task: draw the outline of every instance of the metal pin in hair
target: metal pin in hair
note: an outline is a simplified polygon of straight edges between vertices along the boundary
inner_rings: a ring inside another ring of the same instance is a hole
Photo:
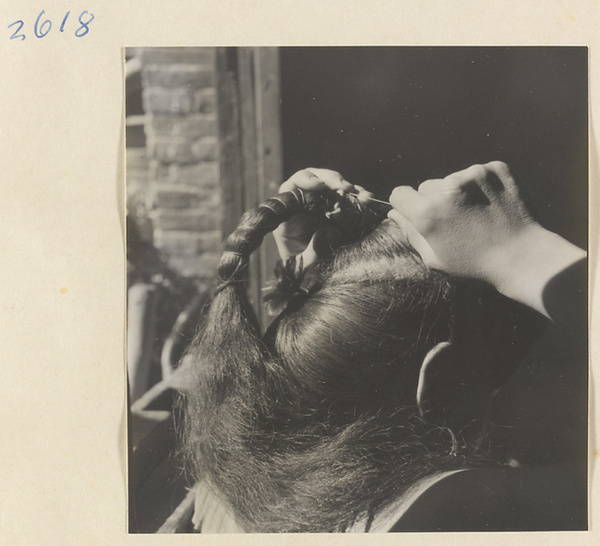
[[[385,214],[386,214],[393,208],[391,204],[389,202],[374,198],[374,197],[365,196],[361,196],[361,200],[362,199],[378,204],[375,206],[379,206],[381,211]]]
[[[371,197],[364,196],[366,197],[361,197],[364,199],[392,207],[390,203],[386,201],[381,200]]]

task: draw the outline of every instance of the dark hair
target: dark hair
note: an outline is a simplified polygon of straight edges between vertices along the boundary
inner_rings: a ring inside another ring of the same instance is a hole
[[[220,283],[203,327],[191,349],[194,359],[191,383],[185,394],[185,447],[195,479],[205,481],[232,510],[239,524],[247,531],[268,532],[313,531],[343,531],[360,517],[372,517],[378,509],[402,495],[413,483],[433,472],[478,464],[478,451],[460,432],[421,417],[416,404],[418,373],[425,354],[437,343],[452,338],[455,319],[455,284],[444,274],[427,268],[401,237],[395,226],[370,209],[368,213],[355,199],[330,192],[303,192],[296,190],[273,198],[243,217],[237,230],[228,238],[219,267]],[[354,234],[326,262],[319,264],[303,297],[297,298],[281,313],[263,335],[247,297],[244,282],[250,253],[259,246],[265,234],[300,211],[308,211],[325,221],[333,207],[341,208],[345,212],[335,221],[348,222],[346,232]]]

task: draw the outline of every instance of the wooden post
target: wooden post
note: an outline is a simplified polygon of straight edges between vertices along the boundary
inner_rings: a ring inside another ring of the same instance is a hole
[[[227,236],[235,227],[242,213],[276,194],[282,181],[282,173],[279,54],[277,48],[217,48],[217,70],[219,133],[221,155],[220,160],[223,202],[223,235]],[[266,327],[268,321],[262,305],[262,287],[271,276],[278,255],[272,237],[268,236],[261,247],[251,259],[249,273],[248,296],[253,303],[262,326]]]
[[[235,228],[244,209],[244,181],[242,177],[242,170],[240,150],[240,128],[237,83],[237,69],[235,59],[230,48],[217,48],[216,55],[218,135],[219,141],[219,165],[221,185],[222,218],[221,229],[223,238],[227,237]]]
[[[254,48],[241,48],[237,50],[238,68],[238,85],[240,112],[240,152],[242,160],[242,168],[244,183],[244,205],[246,210],[257,206],[260,202],[259,192],[258,159],[257,148],[256,88],[255,57]],[[251,256],[249,271],[248,294],[250,300],[253,304],[260,322],[264,326],[263,310],[261,303],[261,284],[263,276],[260,267],[259,250]]]
[[[283,180],[282,137],[280,104],[281,100],[279,53],[278,48],[254,48],[256,77],[255,78],[256,100],[257,152],[258,180],[258,197],[261,202],[276,194]],[[263,244],[259,252],[261,279],[262,284],[271,278],[275,264],[279,257],[273,237],[268,236]],[[268,321],[267,317],[263,315],[262,320],[265,327]]]

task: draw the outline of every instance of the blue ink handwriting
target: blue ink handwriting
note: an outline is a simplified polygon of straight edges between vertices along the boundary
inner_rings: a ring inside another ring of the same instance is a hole
[[[49,34],[53,27],[52,22],[49,18],[45,16],[46,12],[42,10],[37,17],[33,26],[33,33],[35,37],[39,39],[43,38]],[[95,15],[85,10],[80,13],[75,24],[79,24],[74,31],[74,37],[81,38],[85,36],[91,31],[89,25],[95,19]],[[22,31],[26,23],[22,20],[17,20],[6,27],[9,29],[16,27],[9,39],[24,41],[27,35]],[[72,11],[67,11],[62,20],[59,29],[62,34],[68,27],[68,20]]]

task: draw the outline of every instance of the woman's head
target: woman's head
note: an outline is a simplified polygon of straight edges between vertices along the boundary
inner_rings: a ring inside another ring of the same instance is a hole
[[[436,343],[449,339],[452,310],[453,288],[446,276],[428,269],[403,241],[396,225],[386,220],[363,238],[338,250],[328,264],[319,264],[318,290],[296,301],[273,322],[264,339],[273,357],[279,362],[286,380],[301,397],[296,400],[306,411],[329,412],[334,416],[344,412],[369,412],[414,404],[420,365],[425,355]]]
[[[456,418],[451,410],[417,399],[417,393],[437,391],[423,388],[423,362],[447,391],[462,383],[487,395],[479,374],[464,364],[465,349],[474,339],[459,332],[471,329],[456,322],[462,316],[460,287],[444,274],[428,269],[404,241],[395,224],[383,221],[377,211],[366,211],[350,198],[331,193],[307,194],[297,191],[279,195],[243,218],[238,229],[227,241],[219,270],[221,282],[202,331],[191,349],[195,357],[192,383],[186,394],[186,432],[187,452],[197,479],[206,480],[233,510],[241,526],[253,531],[341,531],[361,515],[370,514],[403,493],[417,480],[433,472],[478,463],[478,454],[465,429],[481,406],[479,399]],[[319,219],[331,219],[331,210],[342,210],[333,221],[345,234],[345,244],[298,276],[297,295],[263,335],[245,293],[244,279],[250,253],[259,245],[264,235],[299,212],[309,210]],[[465,380],[447,372],[453,368],[464,373]],[[449,406],[457,403],[456,397],[447,397]]]

